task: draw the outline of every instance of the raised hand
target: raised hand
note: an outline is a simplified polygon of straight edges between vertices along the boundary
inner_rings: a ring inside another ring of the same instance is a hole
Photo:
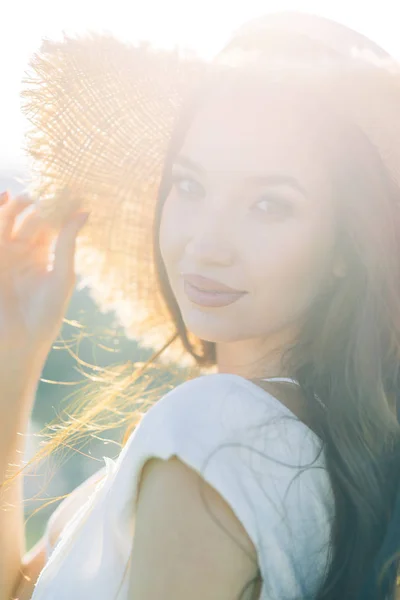
[[[74,259],[76,238],[79,231],[87,220],[88,213],[77,213],[66,223],[60,231],[55,231],[43,220],[29,197],[25,196],[10,198],[8,192],[0,195],[0,383],[4,382],[8,372],[24,377],[27,370],[43,366],[52,344],[59,332],[75,283]]]

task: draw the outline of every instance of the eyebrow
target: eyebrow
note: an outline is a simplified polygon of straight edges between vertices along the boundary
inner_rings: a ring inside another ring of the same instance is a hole
[[[272,173],[267,175],[252,175],[245,178],[247,182],[260,185],[275,186],[289,186],[296,190],[303,195],[306,196],[306,190],[295,177],[279,173]],[[189,169],[201,175],[204,175],[205,169],[184,155],[178,155],[173,164],[179,165]]]

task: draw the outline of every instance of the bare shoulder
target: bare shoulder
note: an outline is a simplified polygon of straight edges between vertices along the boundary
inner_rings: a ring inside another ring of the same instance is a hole
[[[251,585],[258,573],[256,550],[242,525],[224,499],[196,472],[176,457],[167,460],[155,458],[148,461],[143,468],[136,506],[132,507],[135,513],[135,526],[130,575],[130,597],[146,600],[155,600],[162,597],[166,600],[185,600],[189,597],[193,600],[230,600],[243,594],[243,600],[257,599],[259,595],[258,583]]]

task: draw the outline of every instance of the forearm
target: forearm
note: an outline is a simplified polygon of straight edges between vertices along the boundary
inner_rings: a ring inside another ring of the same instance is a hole
[[[25,542],[23,496],[23,475],[18,473],[23,465],[25,445],[25,434],[27,430],[38,380],[33,379],[30,383],[23,383],[12,393],[7,394],[9,403],[14,402],[21,408],[16,415],[10,405],[10,412],[2,411],[6,422],[3,422],[0,438],[0,568],[0,600],[10,600],[20,578],[22,560],[25,553]]]

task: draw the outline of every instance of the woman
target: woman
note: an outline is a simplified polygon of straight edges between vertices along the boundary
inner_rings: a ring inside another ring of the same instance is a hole
[[[102,308],[113,306],[126,328],[176,358],[182,350],[201,367],[217,370],[177,386],[146,413],[115,462],[107,461],[106,477],[85,483],[58,510],[48,529],[48,538],[22,560],[20,474],[4,490],[13,509],[1,515],[2,598],[64,599],[205,599],[393,598],[397,544],[391,541],[400,513],[397,501],[400,432],[396,414],[400,344],[399,201],[400,131],[396,131],[399,88],[396,65],[368,40],[332,22],[306,15],[284,14],[267,17],[238,31],[210,68],[195,59],[125,47],[105,37],[46,44],[33,64],[35,72],[26,95],[27,113],[35,124],[30,149],[38,167],[38,207],[15,222],[27,203],[5,198],[2,214],[2,363],[3,411],[2,467],[17,462],[18,432],[27,425],[34,387],[60,324],[73,284],[75,239],[90,209],[90,220],[78,239],[77,264]],[[51,270],[47,270],[51,224],[60,226]]]

